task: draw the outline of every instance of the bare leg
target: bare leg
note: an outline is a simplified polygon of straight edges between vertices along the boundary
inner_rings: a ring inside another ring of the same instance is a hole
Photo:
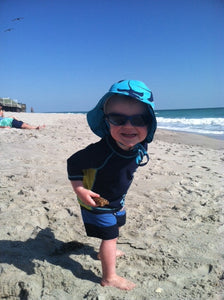
[[[116,258],[118,258],[124,256],[125,256],[125,252],[122,251],[116,248]],[[100,253],[98,253],[97,257],[100,261],[101,259]],[[120,226],[119,229],[120,231]],[[117,238],[116,241],[117,243]]]
[[[116,245],[117,239],[112,239],[114,240],[103,240],[100,247],[100,251],[99,254],[101,259],[102,269],[103,275],[101,283],[102,286],[110,286],[118,288],[124,290],[132,290],[135,286],[134,282],[129,281],[126,279],[121,277],[116,274]]]
[[[45,127],[45,125],[39,126],[33,126],[26,123],[23,123],[21,127],[23,129],[40,129]]]
[[[116,249],[116,258],[118,258],[124,256],[125,256],[125,252],[122,251],[118,249]],[[100,253],[98,253],[97,257],[100,261],[101,260]]]

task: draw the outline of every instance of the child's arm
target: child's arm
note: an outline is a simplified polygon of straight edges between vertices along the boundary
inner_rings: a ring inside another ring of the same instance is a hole
[[[72,186],[74,191],[77,195],[80,200],[85,204],[89,206],[95,207],[97,206],[95,202],[92,198],[93,197],[99,197],[99,194],[97,194],[88,189],[84,188],[82,181],[71,181]]]

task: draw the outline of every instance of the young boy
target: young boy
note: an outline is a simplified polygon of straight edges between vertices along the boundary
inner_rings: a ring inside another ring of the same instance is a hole
[[[117,82],[110,88],[109,92],[104,95],[93,110],[87,113],[87,117],[88,123],[92,131],[97,135],[102,138],[99,142],[90,145],[86,148],[72,155],[68,160],[68,177],[77,196],[81,209],[82,216],[87,235],[88,236],[99,238],[102,240],[98,257],[101,261],[102,267],[102,275],[101,286],[111,286],[125,290],[130,290],[136,287],[134,283],[116,274],[116,257],[123,255],[125,254],[116,248],[117,239],[119,235],[119,228],[124,225],[126,221],[125,202],[125,196],[133,179],[133,174],[139,166],[145,165],[149,159],[147,152],[147,144],[152,141],[157,125],[155,115],[153,109],[154,106],[152,93],[145,84],[139,81],[131,80],[125,80]],[[94,197],[104,197],[108,201],[107,205],[102,207],[96,204]]]

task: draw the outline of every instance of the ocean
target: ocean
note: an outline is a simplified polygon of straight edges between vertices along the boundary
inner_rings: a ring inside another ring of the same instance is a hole
[[[205,108],[201,109],[186,109],[164,110],[155,110],[156,115],[158,124],[158,128],[171,130],[178,131],[187,132],[205,135],[220,139],[224,139],[224,108]]]

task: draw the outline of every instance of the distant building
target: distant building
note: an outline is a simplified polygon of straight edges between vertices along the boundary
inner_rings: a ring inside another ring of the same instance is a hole
[[[3,108],[5,111],[20,112],[26,112],[26,104],[20,103],[19,103],[15,100],[13,100],[9,98],[1,98],[0,96],[0,104],[2,104]]]

